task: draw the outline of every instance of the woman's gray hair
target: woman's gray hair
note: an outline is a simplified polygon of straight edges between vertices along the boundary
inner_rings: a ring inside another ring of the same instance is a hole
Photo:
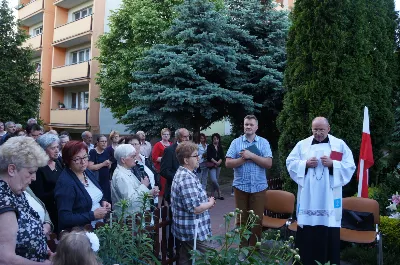
[[[0,172],[6,172],[9,165],[12,164],[16,165],[17,169],[20,169],[24,167],[42,167],[48,164],[49,158],[45,151],[35,142],[35,140],[29,137],[21,136],[11,138],[6,142],[0,146]]]
[[[56,135],[51,133],[47,133],[42,135],[36,140],[39,145],[45,150],[52,144],[55,142],[59,143],[59,137]]]
[[[121,144],[116,148],[114,152],[114,156],[118,164],[121,164],[121,158],[126,158],[128,155],[133,154],[135,155],[136,153],[135,148],[130,144]]]

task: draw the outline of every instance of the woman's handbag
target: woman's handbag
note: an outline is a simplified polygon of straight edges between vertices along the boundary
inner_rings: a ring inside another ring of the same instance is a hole
[[[374,222],[374,217],[373,213],[367,212],[360,212],[343,209],[342,219],[341,226],[343,228],[360,231],[375,231]]]
[[[206,167],[209,168],[213,168],[217,165],[215,163],[208,161],[206,161]]]

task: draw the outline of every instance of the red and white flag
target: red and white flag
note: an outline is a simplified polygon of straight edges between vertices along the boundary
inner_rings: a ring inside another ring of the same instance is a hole
[[[359,162],[357,173],[357,177],[359,182],[358,187],[358,197],[368,198],[368,189],[369,177],[368,170],[374,163],[372,148],[370,133],[368,108],[366,106],[364,109],[364,115],[363,126],[362,139],[360,151]]]

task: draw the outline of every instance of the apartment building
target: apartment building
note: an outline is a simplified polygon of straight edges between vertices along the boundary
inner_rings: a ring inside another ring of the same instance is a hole
[[[96,43],[100,35],[108,31],[108,18],[111,12],[119,7],[123,0],[19,0],[18,11],[18,17],[21,22],[21,26],[31,37],[22,45],[34,48],[34,57],[33,61],[37,66],[37,75],[41,79],[43,91],[40,109],[40,117],[48,128],[59,130],[66,130],[72,133],[79,133],[89,129],[94,134],[99,133],[108,134],[112,128],[123,132],[127,130],[125,126],[116,123],[109,110],[101,107],[100,103],[95,100],[99,95],[99,88],[94,80],[99,69],[99,63],[93,59],[99,55],[99,51],[96,47]],[[290,8],[295,0],[277,0],[281,8]]]
[[[104,33],[105,17],[107,1],[103,0],[20,0],[18,11],[18,17],[21,21],[21,25],[31,36],[23,45],[30,45],[34,50],[34,57],[33,61],[37,66],[37,71],[42,83],[43,91],[40,109],[40,117],[49,128],[60,130],[67,130],[71,132],[81,132],[88,129],[94,133],[99,133],[100,127],[99,119],[100,105],[95,99],[99,96],[99,88],[95,82],[95,76],[99,69],[98,61],[92,59],[99,55],[99,51],[95,46],[98,37]],[[121,2],[116,0],[107,0],[111,2]]]

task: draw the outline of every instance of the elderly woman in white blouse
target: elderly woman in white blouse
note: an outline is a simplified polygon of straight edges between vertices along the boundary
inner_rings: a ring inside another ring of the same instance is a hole
[[[141,205],[141,195],[144,193],[148,193],[154,196],[157,196],[159,191],[157,187],[149,190],[150,181],[148,177],[141,178],[141,180],[135,176],[131,170],[135,163],[136,149],[130,144],[122,144],[117,147],[114,152],[114,156],[117,162],[117,166],[114,172],[111,184],[111,196],[114,209],[117,215],[121,214],[121,210],[119,206],[116,205],[120,200],[125,199],[129,201],[129,206],[127,210],[127,213],[139,212]]]

